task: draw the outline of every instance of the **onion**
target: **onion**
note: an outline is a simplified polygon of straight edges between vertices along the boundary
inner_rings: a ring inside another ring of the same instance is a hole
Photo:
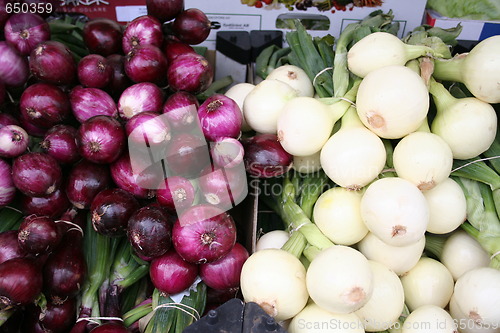
[[[226,96],[234,100],[238,104],[243,115],[243,109],[244,101],[246,97],[253,89],[256,85],[249,83],[243,82],[241,83],[237,83],[229,88],[225,93]],[[247,132],[251,130],[250,126],[247,123],[244,116],[243,116],[241,129],[243,132]]]
[[[0,0],[0,26],[3,27],[8,18],[10,14],[11,13],[7,13],[6,8],[7,7],[6,5],[7,3],[11,3],[11,0]]]
[[[161,292],[171,295],[179,293],[187,289],[194,283],[198,275],[198,265],[185,261],[172,249],[171,249],[162,255],[153,259],[150,265],[150,276],[153,286]]]
[[[210,153],[215,166],[221,168],[231,168],[239,166],[243,162],[244,150],[243,146],[239,140],[233,138],[227,137],[222,137],[212,142]]]
[[[357,245],[360,252],[368,258],[368,259],[382,263],[397,274],[402,275],[415,266],[422,255],[425,245],[425,236],[415,243],[405,246],[393,246],[386,243],[381,240],[370,231]]]
[[[61,124],[54,126],[46,132],[43,140],[40,145],[43,151],[55,158],[60,164],[72,164],[76,162],[80,159],[80,155],[78,151],[77,134],[78,133],[77,129],[69,125]]]
[[[77,310],[77,304],[75,298],[68,298],[62,303],[47,302],[47,306],[44,312],[44,316],[39,319],[40,325],[44,330],[49,330],[53,332],[62,332],[65,330],[69,330],[75,322],[75,314]]]
[[[252,176],[265,178],[278,176],[284,174],[291,168],[291,164],[293,160],[293,156],[286,152],[280,144],[276,135],[272,134],[257,134],[257,135],[247,138],[242,139],[241,141],[245,151],[244,160],[246,171]]]
[[[5,39],[12,45],[14,45],[21,55],[26,56],[40,43],[46,41],[50,38],[50,31],[49,24],[40,16],[31,12],[23,13],[21,12],[10,16],[5,25],[4,29]]]
[[[18,229],[18,240],[21,248],[25,251],[32,254],[37,255],[48,253],[54,250],[61,241],[62,235],[58,230],[57,225],[53,219],[45,216],[39,216],[31,215],[26,217],[25,217]]]
[[[140,255],[145,257],[154,258],[163,255],[171,248],[172,242],[172,217],[163,208],[155,206],[145,206],[135,211],[129,219],[127,230],[127,236],[134,250]]]
[[[121,26],[116,21],[105,18],[95,18],[85,23],[83,30],[83,38],[85,44],[91,53],[99,54],[103,56],[107,56],[121,52],[122,30]]]
[[[172,30],[177,37],[184,42],[193,45],[199,44],[206,40],[211,30],[211,23],[205,13],[199,9],[195,8],[189,8],[179,13],[175,18],[172,25]]]
[[[11,165],[3,159],[0,158],[0,208],[9,204],[14,200],[16,193],[16,188],[13,181],[11,173]]]
[[[147,0],[146,4],[148,15],[155,16],[161,23],[166,22],[171,20],[175,18],[184,8],[184,0]]]
[[[465,333],[498,333],[498,327],[495,325],[490,325],[476,322],[474,319],[467,317],[457,305],[455,299],[454,295],[453,295],[448,306],[450,315],[451,315],[456,325],[458,332]]]
[[[20,101],[20,111],[25,119],[31,122],[36,126],[44,128],[49,128],[67,120],[71,112],[71,106],[68,97],[60,88],[55,85],[46,83],[37,83],[30,86],[22,93]]]
[[[402,333],[411,333],[422,332],[423,330],[438,333],[451,333],[456,332],[456,324],[448,312],[436,305],[427,305],[419,308],[410,313],[405,320],[405,322],[399,327],[402,327]]]
[[[20,305],[27,305],[35,300],[39,295],[42,290],[42,274],[40,274],[40,269],[34,260],[26,257],[27,258],[17,258],[11,259],[0,264],[0,307],[4,308],[6,307]]]
[[[15,125],[8,125],[0,128],[0,156],[2,157],[11,158],[16,157],[26,152],[29,142],[29,138],[28,134],[22,127]]]
[[[292,167],[297,171],[304,174],[308,174],[316,172],[322,169],[321,161],[320,156],[321,158],[321,150],[316,153],[311,155],[305,156],[294,156],[293,159]]]
[[[239,168],[218,169],[212,166],[208,166],[202,171],[202,175],[198,179],[200,193],[204,199],[208,204],[216,206],[223,210],[228,210],[242,201],[248,192],[246,176],[243,165]]]
[[[112,54],[107,57],[108,64],[112,67],[112,73],[110,83],[108,84],[107,91],[109,91],[110,95],[117,99],[121,96],[122,92],[132,84],[131,80],[127,76],[125,72],[124,66],[125,56],[118,54]]]
[[[166,118],[155,112],[145,111],[135,115],[126,122],[125,129],[128,138],[129,150],[136,149],[143,149],[147,144],[148,150],[163,150],[162,148],[171,140],[170,125],[166,122]]]
[[[429,107],[429,92],[422,78],[410,68],[403,66],[394,65],[383,67],[370,72],[362,81],[359,87],[356,98],[357,113],[362,123],[380,137],[390,139],[395,139],[400,138],[418,129],[426,117]]]
[[[36,126],[21,113],[18,118],[19,120],[20,126],[23,127],[30,136],[39,137],[41,138],[44,137],[46,132],[47,132],[47,128],[44,128]]]
[[[170,87],[173,91],[177,91],[181,90],[196,94],[206,90],[212,83],[214,74],[212,67],[206,58],[196,53],[187,53],[178,56],[169,64],[167,72],[167,79]]]
[[[39,44],[31,51],[29,59],[29,67],[32,73],[38,80],[57,85],[68,85],[75,82],[77,74],[77,66],[70,50],[62,43],[50,40]]]
[[[228,253],[234,245],[236,241],[236,227],[233,218],[227,213],[217,207],[204,204],[199,204],[190,208],[181,214],[174,224],[172,231],[172,239],[173,245],[178,254],[186,261],[194,263],[204,263],[216,261]]]
[[[199,121],[197,111],[200,104],[196,96],[186,91],[177,91],[170,95],[166,100],[161,111],[167,118],[170,124],[175,129],[187,131],[199,125]]]
[[[0,128],[1,128],[8,125],[18,125],[19,127],[20,123],[19,120],[12,115],[11,114],[2,112],[1,114],[0,112]]]
[[[90,54],[83,57],[79,62],[77,67],[77,71],[78,79],[81,84],[86,87],[99,88],[103,88],[107,86],[111,80],[113,68],[107,62],[106,58],[101,55],[95,54]]]
[[[30,196],[44,196],[49,195],[56,191],[59,187],[62,179],[62,173],[61,168],[55,159],[46,153],[30,152],[15,158],[12,165],[12,178],[15,186],[23,193]]]
[[[280,249],[264,249],[264,250],[252,253],[245,262],[242,268],[240,281],[241,289],[245,302],[255,302],[277,321],[290,319],[296,315],[305,307],[309,297],[306,285],[306,271],[300,260],[288,252]]]
[[[281,230],[273,230],[266,233],[259,237],[256,244],[255,251],[259,251],[268,248],[281,249],[282,247],[290,237],[290,235],[287,231]]]
[[[127,120],[131,118],[135,115],[145,111],[160,112],[162,108],[164,96],[162,91],[156,84],[149,82],[143,82],[141,83],[133,84],[124,90],[120,96],[117,105],[119,114],[122,119]]]
[[[209,148],[202,134],[180,133],[174,136],[167,148],[165,164],[169,171],[168,175],[176,176],[175,175],[188,177],[200,175],[203,169],[210,164]]]
[[[129,333],[129,331],[126,327],[121,324],[113,323],[106,323],[98,326],[94,328],[89,332],[92,333]]]
[[[29,75],[29,71],[28,62],[26,58],[20,55],[18,51],[12,46],[8,44],[4,41],[0,41],[0,53],[3,55],[0,58],[0,82],[8,86],[21,86],[25,84],[28,79]]]
[[[21,209],[24,215],[30,215],[35,214],[41,216],[46,216],[55,219],[60,217],[70,206],[70,202],[67,197],[65,192],[59,188],[51,194],[47,196],[41,197],[35,197],[23,195],[20,200]]]
[[[175,58],[180,55],[187,53],[193,53],[191,54],[197,53],[193,47],[186,43],[178,40],[176,37],[172,36],[171,38],[166,38],[163,45],[162,50],[166,57],[169,64],[172,63]]]
[[[8,260],[16,258],[20,258],[26,256],[27,254],[20,246],[17,238],[17,230],[9,230],[0,233],[0,264]]]
[[[192,183],[187,178],[179,176],[173,176],[165,179],[165,187],[161,187],[157,190],[156,195],[157,202],[161,205],[173,211],[180,213],[184,211],[194,203],[196,196],[196,191]]]
[[[284,82],[288,84],[293,88],[297,90],[299,96],[314,97],[314,88],[312,82],[305,71],[301,68],[293,65],[283,65],[278,67],[277,67],[270,72],[266,78],[267,79],[275,79]]]
[[[411,312],[412,311],[424,305],[435,305],[443,308],[448,304],[453,293],[454,283],[453,277],[447,268],[440,262],[434,259],[422,257],[415,266],[401,277],[401,281],[404,289],[405,302]]]
[[[81,156],[90,161],[96,163],[111,163],[118,159],[125,147],[125,132],[121,124],[116,119],[109,116],[102,115],[90,118],[83,122],[79,129],[79,149]]]
[[[357,310],[367,303],[370,298],[373,291],[373,275],[368,261],[365,256],[358,251],[350,247],[341,245],[335,245],[322,251],[312,260],[307,271],[306,280],[308,292],[312,300],[319,306],[328,311],[340,313],[349,313]]]
[[[104,91],[97,88],[85,88],[80,86],[76,86],[71,91],[69,95],[72,110],[75,117],[78,121],[82,123],[92,117],[102,115],[117,118],[118,116],[118,112],[116,104],[111,96]]]
[[[362,219],[360,209],[361,201],[363,193],[359,191],[354,191],[341,187],[334,187],[322,193],[317,200],[313,209],[313,218],[315,223],[324,235],[328,237],[333,243],[341,245],[352,245],[358,242],[366,236],[368,230]]]
[[[220,138],[227,137],[238,138],[241,132],[242,117],[242,113],[239,107],[235,101],[225,95],[216,93],[207,98],[198,108],[198,115],[201,127],[205,137],[210,141],[214,141]]]
[[[67,177],[66,189],[66,193],[71,203],[78,209],[88,209],[90,206],[95,196],[111,184],[111,178],[108,165],[102,164],[97,164],[86,160],[82,160],[72,166]]]
[[[150,82],[159,84],[163,84],[166,80],[167,66],[167,60],[159,48],[153,45],[142,45],[134,48],[129,52],[127,54],[125,58],[124,65],[125,72],[130,79],[136,83],[143,82]]]
[[[240,277],[243,264],[248,259],[249,254],[245,247],[236,242],[230,252],[218,260],[208,263],[200,264],[200,277],[206,285],[212,288],[220,290],[239,287],[240,283]]]
[[[405,246],[416,242],[424,236],[429,220],[429,210],[427,202],[421,191],[413,184],[406,180],[396,177],[390,177],[376,180],[370,184],[363,195],[361,202],[361,215],[368,229],[383,241],[390,245],[397,246]]]
[[[163,39],[163,35],[160,21],[156,18],[150,15],[144,15],[134,19],[128,23],[123,33],[122,46],[123,52],[126,54],[136,47],[147,45],[152,45],[158,47],[162,46]]]

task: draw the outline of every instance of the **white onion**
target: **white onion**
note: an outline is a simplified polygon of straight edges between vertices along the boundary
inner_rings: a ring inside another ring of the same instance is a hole
[[[270,72],[266,78],[267,79],[274,79],[279,80],[288,84],[292,87],[297,90],[298,96],[302,96],[313,97],[315,92],[312,82],[305,71],[301,68],[293,65],[288,64],[277,67]]]
[[[286,242],[289,239],[290,235],[289,233],[283,230],[273,230],[261,235],[256,244],[256,251],[258,251],[269,248],[280,249]]]
[[[305,156],[294,156],[293,161],[292,168],[299,172],[306,174],[315,172],[321,170],[320,154],[321,150],[311,155]]]
[[[242,82],[243,83],[238,83],[230,87],[224,94],[234,100],[238,105],[243,113],[243,104],[245,99],[248,94],[256,86],[250,83]],[[251,129],[247,123],[243,114],[243,120],[242,124],[241,129],[244,132],[250,131]]]
[[[495,325],[483,324],[478,323],[474,320],[466,316],[459,308],[453,295],[450,301],[449,306],[449,312],[455,322],[457,326],[458,331],[462,333],[500,333],[500,327]]]
[[[409,314],[402,326],[402,333],[456,333],[456,325],[449,313],[440,307],[433,305],[426,305],[418,308]]]

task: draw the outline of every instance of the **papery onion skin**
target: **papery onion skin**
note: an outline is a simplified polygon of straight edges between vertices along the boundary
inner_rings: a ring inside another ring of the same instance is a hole
[[[125,132],[122,125],[116,119],[109,116],[95,116],[82,123],[79,129],[79,149],[81,156],[90,161],[96,163],[111,163],[118,159],[125,148]]]
[[[223,137],[229,137],[236,138],[240,135],[243,116],[238,104],[230,98],[222,94],[213,94],[204,101],[198,108],[198,115],[203,133],[208,141],[214,141]]]
[[[78,209],[88,209],[97,194],[111,185],[111,177],[108,164],[97,164],[84,159],[83,159],[72,166],[67,177],[66,188],[66,193],[71,203]]]
[[[62,234],[60,233],[54,220],[46,216],[28,215],[30,216],[25,217],[18,229],[18,240],[21,247],[25,251],[34,255],[39,255],[51,252],[57,247],[61,240]]]
[[[66,298],[62,304],[56,303],[49,301],[45,310],[43,318],[39,319],[40,325],[43,329],[48,330],[55,333],[58,332],[63,332],[68,329],[74,324],[75,320],[74,315],[77,310],[77,305],[76,298]]]
[[[77,65],[70,50],[62,43],[50,40],[39,44],[31,51],[29,59],[29,67],[31,72],[38,80],[43,81],[57,85],[68,85],[74,83],[77,77]]]
[[[19,53],[15,48],[4,41],[0,41],[0,53],[3,55],[0,59],[0,82],[8,86],[21,86],[27,82],[30,73],[27,59],[19,54]]]
[[[173,176],[165,178],[165,187],[160,187],[156,192],[156,199],[159,204],[173,211],[180,213],[192,205],[196,197],[196,190],[192,183],[187,178],[180,176]]]
[[[180,55],[168,66],[167,75],[169,85],[172,90],[177,91],[181,90],[189,92],[193,94],[197,94],[207,89],[212,84],[214,73],[210,64],[206,58],[198,54],[190,54],[188,53]]]
[[[156,112],[160,112],[163,104],[164,94],[160,87],[153,83],[149,82],[144,82],[131,85],[124,90],[121,94],[117,104],[118,111],[121,119],[128,120],[135,115],[145,111]]]
[[[160,21],[156,18],[150,15],[144,15],[136,18],[127,24],[124,31],[122,41],[122,49],[125,54],[129,53],[134,48],[145,45],[153,45],[157,47],[160,47],[163,41],[163,35]]]
[[[243,200],[243,198],[247,195],[248,191],[246,175],[243,165],[239,168],[232,168],[222,169],[209,165],[203,170],[201,175],[198,179],[198,185],[201,195],[206,203],[216,206],[223,210],[228,210]]]
[[[182,131],[186,131],[200,125],[197,113],[200,104],[195,95],[186,91],[177,91],[170,95],[166,100],[161,111],[167,118],[173,128]]]
[[[89,54],[81,59],[78,64],[77,71],[78,79],[81,84],[86,87],[99,88],[103,88],[107,86],[111,80],[112,76],[112,67],[108,63],[105,57],[101,55],[95,54]]]
[[[193,45],[199,44],[206,40],[211,30],[211,23],[205,13],[199,9],[195,8],[190,8],[183,11],[177,15],[172,25],[172,29],[177,37],[184,42]]]
[[[43,196],[51,194],[59,188],[62,180],[62,173],[61,168],[55,159],[46,153],[30,152],[15,158],[12,165],[12,175],[14,184],[20,191],[26,195],[35,196]]]
[[[216,140],[212,144],[210,152],[215,166],[217,166],[220,168],[232,168],[237,166],[243,163],[244,150],[243,146],[240,141],[234,138],[223,137]]]
[[[5,38],[10,44],[15,46],[22,56],[26,56],[41,42],[47,41],[50,37],[50,29],[48,23],[40,16],[34,13],[29,12],[25,13],[21,12],[10,16],[5,25],[4,30]]]
[[[43,151],[55,158],[60,164],[71,164],[75,163],[80,159],[80,155],[78,151],[78,147],[77,136],[78,132],[76,128],[69,125],[62,124],[58,124],[49,129],[45,135],[43,140],[40,145]]]
[[[199,176],[205,167],[210,164],[210,158],[207,144],[202,134],[180,133],[174,136],[167,148],[165,161],[165,165],[169,171],[168,175],[178,175],[186,177],[190,177]]]
[[[129,52],[127,53],[124,64],[125,72],[130,79],[136,83],[143,82],[149,82],[156,83],[161,85],[165,83],[167,70],[167,60],[159,48],[153,45],[142,45],[134,48]]]
[[[164,254],[153,259],[150,266],[150,275],[152,284],[160,291],[171,295],[179,293],[185,290],[194,283],[195,280],[198,275],[198,265],[185,261],[178,255],[174,249],[171,249]]]
[[[11,174],[11,165],[4,159],[0,158],[0,208],[9,204],[14,200],[16,193],[16,188],[13,181]]]
[[[40,268],[33,258],[15,258],[0,264],[0,304],[3,309],[5,306],[26,305],[34,301],[42,290],[42,274],[40,274]]]
[[[54,219],[60,217],[66,210],[70,208],[70,202],[67,197],[65,192],[59,188],[51,194],[47,196],[41,197],[35,197],[23,195],[21,196],[20,201],[21,209],[24,215],[28,215],[35,214],[42,216],[47,216]]]
[[[118,110],[115,102],[111,96],[103,90],[96,88],[87,88],[80,86],[76,86],[71,91],[69,95],[72,110],[75,117],[78,121],[82,123],[92,117],[102,115],[117,118],[118,116]]]
[[[0,264],[8,260],[16,258],[20,258],[26,256],[27,254],[20,246],[17,237],[17,230],[9,230],[0,233]]]
[[[90,52],[102,55],[107,56],[121,52],[122,30],[121,26],[116,21],[105,18],[95,18],[86,23],[83,29],[83,34],[84,42]]]
[[[28,146],[29,142],[29,138],[28,134],[22,127],[15,125],[8,125],[0,128],[0,157],[11,158],[16,157],[24,153]]]

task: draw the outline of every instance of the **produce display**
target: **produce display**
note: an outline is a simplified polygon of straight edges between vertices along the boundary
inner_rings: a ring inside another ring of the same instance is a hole
[[[89,19],[83,15],[0,12],[0,24],[4,27],[0,42],[0,332],[181,332],[226,301],[236,297],[256,304],[290,332],[461,332],[500,332],[500,136],[498,129],[500,58],[500,36],[487,37],[467,53],[453,54],[461,28],[441,29],[423,25],[399,39],[399,23],[391,12],[373,11],[367,18],[347,25],[337,39],[330,35],[312,38],[300,21],[294,20],[284,47],[270,46],[257,55],[254,83],[232,82],[231,76],[214,81],[214,70],[201,44],[212,28],[207,16],[197,8],[184,8],[183,0],[147,0],[148,13],[122,25],[106,18]],[[246,230],[235,211],[247,195],[256,195],[260,209],[273,212],[270,220],[257,215],[258,239],[254,250],[244,242]],[[375,1],[354,1],[354,5],[375,6]]]

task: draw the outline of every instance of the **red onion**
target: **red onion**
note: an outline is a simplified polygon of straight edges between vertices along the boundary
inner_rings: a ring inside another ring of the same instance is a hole
[[[47,83],[35,83],[25,89],[20,98],[20,111],[25,119],[34,124],[35,126],[43,128],[49,128],[56,124],[63,122],[68,119],[71,113],[71,105],[68,97],[60,88],[55,85]]]
[[[163,84],[166,80],[167,66],[167,62],[166,58],[158,47],[153,45],[142,45],[134,48],[129,52],[127,53],[124,64],[125,72],[130,79],[136,83],[143,82],[150,82],[159,84]]]
[[[214,168],[213,166],[209,166],[203,170],[202,175],[198,180],[201,194],[206,202],[210,204],[218,207],[223,210],[228,210],[243,200],[244,196],[248,193],[245,170],[242,165],[242,168],[220,169]]]
[[[175,250],[172,249],[160,256],[153,259],[150,265],[150,276],[153,286],[161,292],[171,295],[179,293],[190,287],[195,281],[198,275],[198,265],[196,264],[190,263],[182,259]]]
[[[57,225],[53,219],[43,216],[30,215],[30,216],[25,217],[18,229],[18,241],[22,249],[27,252],[36,255],[48,253],[55,249],[60,242],[62,236],[59,232]]]
[[[147,144],[150,148],[159,146],[160,145],[166,145],[171,139],[170,127],[165,117],[155,112],[146,111],[135,115],[127,121],[125,128],[129,143],[129,149],[133,149],[134,145],[143,145]]]
[[[22,127],[15,125],[8,125],[0,128],[0,156],[2,157],[11,158],[16,157],[26,152],[29,142],[29,138],[28,134]]]
[[[171,20],[175,18],[184,8],[184,0],[146,0],[146,4],[148,15],[155,16],[161,23],[166,22]]]
[[[3,27],[8,18],[10,14],[11,13],[7,13],[6,6],[7,3],[12,3],[12,1],[10,0],[0,0],[0,27]]]
[[[93,200],[90,208],[92,225],[97,232],[106,236],[115,237],[125,235],[127,228],[129,219],[133,213],[139,209],[139,203],[135,197],[130,193],[122,189],[116,188],[112,189],[106,189],[98,193]]]
[[[206,58],[198,54],[193,54],[188,53],[177,56],[174,60],[168,67],[167,74],[168,82],[171,89],[175,91],[182,90],[195,94],[197,94],[207,89],[213,81],[213,70]]]
[[[63,303],[57,302],[49,301],[44,312],[44,316],[39,319],[40,326],[45,332],[58,333],[68,332],[69,330],[75,322],[75,314],[77,310],[77,304],[75,298],[66,298]]]
[[[200,104],[196,96],[186,91],[177,91],[168,97],[163,106],[162,112],[167,117],[168,121],[172,126],[175,129],[183,131],[188,131],[200,125],[197,111]]]
[[[125,56],[118,54],[112,54],[106,58],[109,64],[112,68],[112,73],[110,82],[108,85],[107,89],[113,98],[118,99],[126,88],[132,85],[132,81],[128,77],[125,72],[124,66]]]
[[[249,256],[248,251],[240,243],[235,243],[235,244],[229,253],[220,259],[210,263],[200,264],[200,276],[207,286],[220,290],[239,287],[240,283],[240,277],[243,264]]]
[[[18,118],[19,120],[20,126],[23,127],[30,136],[39,137],[44,137],[46,132],[47,132],[47,128],[44,128],[36,126],[21,113]]]
[[[21,209],[24,215],[30,215],[35,214],[41,216],[46,216],[54,219],[58,218],[70,207],[70,203],[64,191],[59,189],[47,196],[41,197],[34,197],[23,195],[21,196],[20,201]]]
[[[78,132],[79,136],[79,149],[81,156],[90,161],[96,163],[111,163],[118,159],[125,147],[125,133],[123,127],[118,121],[118,120],[109,116],[102,115],[93,117],[83,122],[80,127]]]
[[[32,73],[38,80],[59,85],[67,85],[71,84],[75,81],[77,72],[77,66],[70,50],[62,43],[55,41],[46,41],[41,43],[31,51],[29,59],[29,67]]]
[[[105,18],[95,18],[86,23],[83,29],[83,36],[84,42],[90,52],[106,56],[121,52],[122,28],[116,21]]]
[[[165,40],[163,47],[163,51],[167,59],[167,63],[172,63],[175,58],[180,55],[187,53],[193,54],[196,53],[195,49],[190,45],[175,38],[170,38]]]
[[[42,290],[42,274],[40,274],[40,268],[34,259],[26,257],[11,259],[0,264],[0,308],[19,305],[27,305],[32,302],[38,297]]]
[[[17,230],[9,230],[0,233],[0,264],[8,260],[15,258],[20,258],[26,256],[27,254],[20,246],[18,241]]]
[[[130,218],[128,222],[127,235],[130,242],[135,251],[142,256],[154,258],[164,254],[171,248],[172,228],[173,221],[171,216],[163,209],[157,206],[146,206],[137,210]]]
[[[0,128],[9,125],[16,125],[20,126],[20,122],[15,117],[10,114],[6,113],[0,113]]]
[[[43,151],[55,158],[58,163],[63,164],[72,164],[78,161],[80,157],[78,150],[77,136],[78,130],[70,125],[60,124],[54,126],[46,132],[43,140],[40,145]]]
[[[109,94],[102,90],[97,88],[85,88],[81,86],[77,86],[72,89],[69,95],[72,110],[75,117],[78,121],[82,123],[92,117],[102,115],[117,118],[118,116],[118,112],[115,101],[113,99]]]
[[[16,192],[16,188],[14,185],[13,180],[11,174],[11,165],[3,159],[0,158],[0,208],[9,204],[14,200]]]
[[[234,245],[236,241],[236,227],[233,218],[226,212],[214,206],[204,204],[200,204],[190,208],[180,215],[174,224],[172,231],[172,239],[173,245],[178,254],[186,261],[194,263],[204,263],[216,261],[228,253]]]
[[[175,35],[183,42],[193,45],[199,44],[206,40],[211,30],[211,23],[205,13],[199,9],[195,8],[189,8],[178,14],[172,24],[172,29]]]
[[[114,323],[106,323],[98,326],[94,328],[89,332],[92,333],[130,333],[128,329],[124,326],[120,324]]]
[[[222,168],[232,168],[238,166],[243,162],[244,150],[243,146],[239,140],[232,138],[227,137],[223,137],[216,140],[211,145],[211,156],[215,166]]]
[[[0,41],[0,54],[2,55],[0,58],[0,82],[8,86],[21,86],[26,83],[29,75],[29,71],[28,62],[26,58],[20,55],[18,51],[12,46],[11,46],[4,41]]]
[[[119,99],[117,105],[119,114],[122,119],[127,120],[131,118],[135,115],[145,111],[159,112],[161,110],[164,98],[163,92],[156,84],[149,82],[143,82],[141,83],[133,84],[124,90]]]
[[[49,195],[56,191],[60,185],[62,177],[62,172],[60,166],[54,158],[45,153],[33,152],[29,152],[14,159],[12,167],[12,175],[14,184],[23,194],[31,196],[44,196]]]
[[[111,174],[112,178],[117,186],[131,193],[139,198],[152,198],[155,194],[155,189],[157,189],[160,182],[164,177],[163,170],[161,164],[156,163],[146,167],[142,164],[145,161],[141,161],[134,157],[133,152],[131,152],[132,155],[125,153],[110,165]]]
[[[275,177],[285,173],[290,169],[293,161],[293,156],[284,150],[279,141],[277,136],[273,134],[259,134],[248,138],[242,139],[242,143],[245,152],[244,161],[247,172],[252,176],[264,178]]]
[[[166,174],[170,176],[180,175],[178,176],[192,177],[200,175],[202,171],[210,162],[209,149],[205,140],[201,133],[197,135],[189,133],[180,133],[174,136],[167,148],[166,156],[165,160],[166,166],[170,172]]]
[[[103,88],[107,86],[111,80],[113,71],[113,68],[109,65],[107,59],[101,55],[97,54],[90,54],[83,57],[79,62],[77,67],[77,71],[78,79],[81,84],[86,87],[99,88]]]
[[[236,138],[240,136],[243,117],[242,118],[242,113],[237,103],[232,99],[222,94],[216,93],[207,98],[200,106],[198,109],[198,115],[203,133],[208,140],[213,141],[225,137],[231,137]]]
[[[28,12],[26,13],[19,13],[11,15],[7,21],[4,28],[5,38],[10,44],[15,46],[21,55],[27,56],[39,43],[49,40],[50,36],[50,29],[48,23],[40,16],[37,14]]]
[[[82,160],[73,165],[67,177],[66,193],[71,203],[78,209],[88,209],[97,194],[108,187],[111,183],[111,178],[108,165],[93,163],[87,160]]]
[[[136,18],[128,23],[123,34],[122,45],[123,52],[126,54],[130,52],[135,47],[147,45],[153,45],[157,47],[161,47],[163,40],[163,34],[160,21],[154,17],[149,15],[145,15]]]
[[[215,289],[208,287],[207,290],[207,306],[209,306],[209,304],[215,305],[215,308],[231,299],[236,298],[238,297],[239,289],[239,287],[235,288],[223,289]]]
[[[165,179],[165,186],[158,189],[156,195],[157,202],[161,205],[171,210],[179,213],[183,211],[192,205],[195,199],[196,195],[196,191],[192,183],[186,178],[179,176],[173,176]]]

